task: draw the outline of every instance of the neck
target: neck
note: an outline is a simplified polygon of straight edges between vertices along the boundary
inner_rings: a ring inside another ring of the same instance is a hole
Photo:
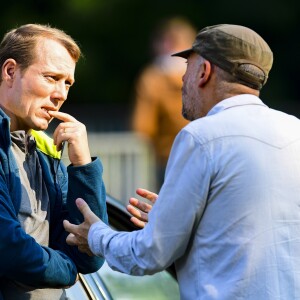
[[[215,104],[225,99],[235,96],[245,94],[249,94],[254,95],[258,97],[260,93],[259,92],[259,91],[243,85],[242,84],[234,83],[229,83],[227,84],[214,89],[213,97],[214,101]]]

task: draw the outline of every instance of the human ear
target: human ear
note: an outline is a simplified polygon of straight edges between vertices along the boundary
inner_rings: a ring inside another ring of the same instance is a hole
[[[203,87],[209,80],[211,74],[212,68],[211,63],[209,61],[205,60],[204,61],[201,65],[200,75],[198,87]]]
[[[17,66],[17,64],[15,60],[10,58],[11,59],[7,59],[2,66],[2,80],[5,81],[10,87],[12,84],[14,79]]]

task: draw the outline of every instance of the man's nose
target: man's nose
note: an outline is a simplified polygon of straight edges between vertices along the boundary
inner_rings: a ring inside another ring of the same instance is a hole
[[[53,94],[52,93],[52,98],[57,100],[60,101],[65,101],[67,98],[68,93],[68,89],[67,89],[65,84],[57,82],[57,84],[55,86],[55,90]]]

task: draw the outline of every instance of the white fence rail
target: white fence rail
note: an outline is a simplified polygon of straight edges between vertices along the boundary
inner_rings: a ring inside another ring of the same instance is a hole
[[[145,140],[131,132],[120,132],[116,133],[90,133],[88,136],[91,155],[100,157],[104,168],[103,176],[107,192],[112,196],[121,201],[122,203],[127,204],[130,197],[135,195],[136,188],[141,187],[157,192],[156,188],[155,169],[155,158],[153,150],[149,143]],[[62,159],[69,164],[66,151]]]

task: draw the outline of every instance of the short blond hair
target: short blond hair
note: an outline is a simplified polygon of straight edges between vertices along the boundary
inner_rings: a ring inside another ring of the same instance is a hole
[[[31,24],[26,24],[11,30],[6,33],[3,38],[0,45],[0,66],[2,67],[5,61],[10,58],[14,59],[19,64],[22,71],[26,70],[34,61],[37,55],[35,49],[38,41],[42,38],[51,39],[56,41],[65,47],[68,52],[75,62],[77,63],[79,59],[82,54],[80,48],[73,38],[61,30],[50,26],[51,25]],[[3,80],[0,78],[0,82]]]

